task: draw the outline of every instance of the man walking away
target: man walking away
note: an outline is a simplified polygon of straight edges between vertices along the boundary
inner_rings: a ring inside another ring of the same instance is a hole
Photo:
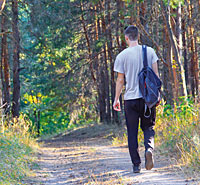
[[[133,164],[133,172],[138,174],[141,170],[141,159],[139,155],[138,144],[138,132],[139,118],[140,120],[140,126],[144,134],[145,158],[145,168],[150,171],[153,167],[154,134],[155,134],[154,128],[156,116],[156,111],[155,107],[151,108],[151,114],[149,118],[144,117],[145,108],[145,104],[141,93],[139,89],[139,82],[138,73],[142,70],[143,66],[143,53],[142,46],[138,44],[138,39],[139,35],[138,28],[131,25],[126,28],[124,32],[125,36],[125,40],[129,47],[127,48],[117,55],[114,66],[114,71],[118,73],[116,85],[116,89],[115,100],[113,106],[116,111],[121,111],[120,103],[119,98],[123,88],[124,82],[124,77],[126,80],[126,89],[124,97],[125,113],[127,130],[128,134],[128,144],[130,156]],[[158,76],[158,71],[157,62],[158,58],[155,52],[151,47],[147,47],[147,52],[148,66],[152,68],[156,75]]]

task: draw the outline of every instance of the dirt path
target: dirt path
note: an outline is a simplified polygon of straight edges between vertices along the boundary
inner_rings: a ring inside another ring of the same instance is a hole
[[[112,145],[111,140],[113,133],[112,129],[99,126],[95,126],[77,130],[67,134],[68,135],[61,135],[53,139],[44,142],[38,158],[38,162],[40,169],[35,171],[36,175],[32,180],[28,180],[26,184],[54,185],[77,184],[123,184],[162,185],[162,184],[175,185],[198,184],[198,182],[191,179],[186,179],[182,176],[177,174],[177,168],[175,169],[164,156],[159,155],[155,155],[155,168],[149,172],[144,169],[144,157],[142,160],[142,172],[139,174],[133,174],[128,149],[126,146],[117,147]],[[144,156],[144,152],[142,148],[141,152],[141,156]]]

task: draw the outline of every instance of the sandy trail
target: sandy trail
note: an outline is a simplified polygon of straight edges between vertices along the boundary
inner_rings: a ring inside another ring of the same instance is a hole
[[[119,147],[113,146],[111,142],[112,132],[109,127],[94,126],[77,130],[70,133],[61,135],[53,139],[44,141],[38,156],[38,163],[40,168],[35,170],[36,176],[32,179],[25,182],[28,184],[52,185],[81,184],[124,184],[161,185],[163,184],[168,185],[177,185],[200,184],[197,180],[184,178],[183,174],[179,173],[182,172],[173,167],[165,156],[159,155],[157,151],[154,157],[155,163],[155,167],[150,171],[146,171],[144,168],[144,158],[142,158],[142,172],[139,174],[133,174],[132,168],[127,146],[123,146]],[[141,148],[141,157],[144,156],[144,152]]]

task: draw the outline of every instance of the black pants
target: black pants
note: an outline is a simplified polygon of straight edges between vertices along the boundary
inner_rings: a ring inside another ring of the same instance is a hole
[[[145,107],[144,100],[141,98],[137,99],[131,100],[125,100],[125,113],[126,121],[128,136],[128,143],[129,151],[133,165],[137,165],[141,163],[141,160],[139,155],[138,144],[138,132],[139,118],[140,120],[140,126],[144,134],[144,139],[145,151],[150,148],[152,151],[154,148],[154,137],[155,133],[154,129],[156,114],[156,109],[154,106],[151,110],[151,116],[148,118],[145,117],[144,114]]]

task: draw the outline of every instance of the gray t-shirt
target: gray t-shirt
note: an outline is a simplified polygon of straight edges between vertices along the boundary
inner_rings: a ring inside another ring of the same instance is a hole
[[[141,45],[137,45],[137,46],[126,48],[128,49],[125,49],[117,55],[114,66],[114,71],[116,72],[125,74],[126,84],[126,89],[124,97],[124,100],[127,100],[140,98],[142,97],[141,93],[139,89],[139,80],[138,75],[141,70],[142,70],[143,66],[143,60],[142,47]],[[152,67],[152,64],[156,62],[157,62],[158,58],[153,48],[149,47],[147,47],[147,55],[148,63],[149,67]]]

